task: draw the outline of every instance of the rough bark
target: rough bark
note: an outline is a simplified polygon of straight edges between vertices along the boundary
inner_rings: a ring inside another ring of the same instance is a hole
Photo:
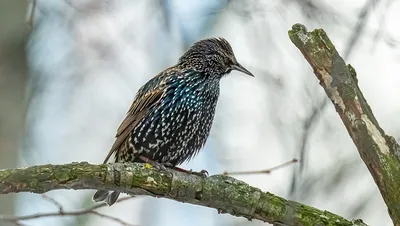
[[[234,178],[222,175],[209,176],[205,178],[168,169],[164,170],[154,168],[148,164],[112,164],[94,165],[84,162],[61,165],[42,165],[25,168],[0,170],[0,194],[23,192],[43,193],[54,189],[99,189],[118,190],[133,195],[146,195],[171,199],[216,209],[220,213],[228,213],[235,216],[241,216],[250,220],[255,219],[279,225],[327,225],[331,226],[346,225],[366,225],[360,220],[349,221],[340,216],[292,201],[287,200],[256,188]]]
[[[400,149],[399,145],[393,137],[385,134],[375,118],[357,83],[356,73],[354,69],[351,65],[347,65],[338,53],[330,40],[322,29],[317,29],[311,32],[307,32],[305,26],[300,24],[295,24],[289,32],[289,36],[292,41],[301,52],[312,67],[317,78],[335,107],[349,134],[355,144],[360,155],[375,181],[388,208],[390,216],[395,226],[400,226]]]

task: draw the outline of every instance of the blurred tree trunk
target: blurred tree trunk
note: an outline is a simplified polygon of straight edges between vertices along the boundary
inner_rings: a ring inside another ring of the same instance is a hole
[[[26,41],[30,30],[25,18],[28,1],[23,1],[8,0],[4,1],[0,1],[0,164],[1,168],[15,167],[17,165],[18,147],[24,125],[25,111],[26,107],[25,94],[25,86],[27,78],[27,69],[25,47]],[[10,196],[0,196],[0,214],[11,214],[14,209],[14,195]]]

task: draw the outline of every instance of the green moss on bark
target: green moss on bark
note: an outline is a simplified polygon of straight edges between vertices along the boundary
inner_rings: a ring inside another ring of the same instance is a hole
[[[158,170],[145,164],[121,164],[93,165],[86,163],[74,163],[63,165],[45,165],[11,170],[0,170],[0,193],[4,194],[16,192],[31,192],[40,193],[57,189],[103,189],[116,190],[138,196],[143,194],[160,197],[164,197],[178,201],[214,208],[221,213],[228,213],[235,216],[240,216],[249,219],[256,219],[272,223],[280,222],[290,225],[321,225],[366,225],[364,224],[355,224],[336,215],[295,202],[286,200],[267,192],[262,191],[243,182],[227,176],[217,175],[205,178],[190,174],[183,173],[171,170]]]
[[[323,30],[318,29],[308,33],[306,29],[303,25],[296,24],[289,33],[289,37],[296,46],[302,53],[313,69],[322,86],[331,100],[345,125],[362,158],[374,179],[384,199],[389,210],[390,215],[395,225],[400,226],[400,180],[397,179],[400,177],[400,148],[396,141],[389,141],[388,137],[380,127],[361,91],[357,84],[357,77],[356,72],[351,65],[346,65],[344,61],[337,52],[334,46]]]

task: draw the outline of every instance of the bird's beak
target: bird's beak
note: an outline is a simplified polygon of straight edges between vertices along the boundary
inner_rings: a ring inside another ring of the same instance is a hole
[[[236,70],[246,74],[250,76],[254,77],[254,75],[240,64],[238,63],[237,63],[232,66],[232,70]]]

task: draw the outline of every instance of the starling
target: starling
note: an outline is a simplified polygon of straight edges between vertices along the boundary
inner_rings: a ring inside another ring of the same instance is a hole
[[[196,155],[206,142],[211,128],[219,95],[219,83],[221,78],[234,70],[253,76],[248,70],[238,63],[230,45],[224,38],[209,38],[194,43],[179,59],[177,64],[163,71],[151,79],[139,89],[125,118],[117,130],[116,139],[104,162],[108,162],[111,156],[114,155],[115,162],[145,162],[167,167],[173,167],[191,159]],[[104,201],[109,205],[115,204],[120,192],[114,191],[98,190],[93,197],[95,202]]]

